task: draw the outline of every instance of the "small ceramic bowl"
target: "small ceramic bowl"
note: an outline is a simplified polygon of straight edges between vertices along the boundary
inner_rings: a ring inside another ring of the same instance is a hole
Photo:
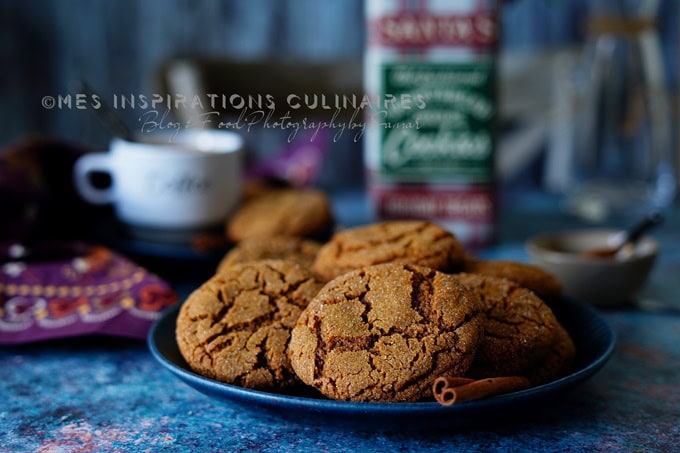
[[[527,241],[527,250],[531,258],[536,264],[557,277],[564,286],[566,294],[598,306],[611,306],[631,302],[644,285],[654,264],[658,251],[658,243],[650,237],[641,238],[631,252],[622,257],[598,257],[584,256],[585,251],[610,247],[614,239],[620,236],[622,232],[617,230],[597,229],[595,230],[583,230],[541,235]]]

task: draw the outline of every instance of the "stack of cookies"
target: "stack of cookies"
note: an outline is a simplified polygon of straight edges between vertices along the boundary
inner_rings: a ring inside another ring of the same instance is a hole
[[[471,377],[476,379],[503,376],[525,376],[533,386],[552,380],[568,372],[575,354],[575,344],[544,301],[559,297],[562,288],[555,278],[536,267],[522,263],[479,260],[465,250],[453,234],[427,221],[393,221],[339,231],[323,245],[297,235],[255,235],[241,239],[223,260],[216,274],[189,297],[180,310],[176,332],[179,349],[191,368],[198,373],[226,383],[268,391],[281,391],[300,385],[311,386],[328,398],[347,401],[398,402],[431,400],[433,382],[439,377]]]

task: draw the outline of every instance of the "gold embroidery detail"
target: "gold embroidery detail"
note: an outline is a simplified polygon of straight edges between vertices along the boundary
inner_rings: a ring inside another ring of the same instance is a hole
[[[133,299],[130,297],[126,297],[121,300],[121,306],[126,309],[128,309],[134,307],[135,303],[134,299]]]
[[[56,287],[53,285],[49,285],[44,288],[44,293],[45,297],[51,297],[55,295],[56,291]]]

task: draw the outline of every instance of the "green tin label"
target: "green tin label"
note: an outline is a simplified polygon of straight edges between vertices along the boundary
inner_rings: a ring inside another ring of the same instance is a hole
[[[382,77],[383,95],[386,100],[378,118],[378,126],[380,130],[380,158],[381,172],[384,176],[407,180],[411,179],[424,180],[489,181],[493,179],[494,161],[496,104],[495,67],[492,59],[470,63],[400,62],[382,64]]]

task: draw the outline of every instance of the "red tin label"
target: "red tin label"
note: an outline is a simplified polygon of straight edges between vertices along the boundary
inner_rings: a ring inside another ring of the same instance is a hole
[[[495,46],[497,39],[497,16],[492,12],[479,13],[472,15],[434,15],[416,12],[401,12],[397,14],[384,16],[372,22],[372,43],[393,47],[468,46],[477,48]]]

